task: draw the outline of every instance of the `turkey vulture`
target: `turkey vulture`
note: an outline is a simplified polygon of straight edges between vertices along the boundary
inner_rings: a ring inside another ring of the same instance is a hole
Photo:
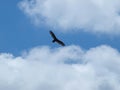
[[[51,31],[49,31],[51,36],[52,36],[53,40],[52,42],[54,42],[52,43],[56,42],[61,45],[64,46],[66,45],[61,41],[58,39],[57,38],[53,32]]]

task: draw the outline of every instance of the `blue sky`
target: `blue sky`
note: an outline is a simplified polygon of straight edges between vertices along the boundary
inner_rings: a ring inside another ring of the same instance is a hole
[[[7,52],[15,54],[13,55],[18,55],[24,50],[29,49],[33,47],[43,45],[47,45],[51,47],[55,47],[58,46],[51,43],[51,38],[49,35],[49,30],[53,28],[46,27],[48,26],[43,26],[37,27],[31,23],[30,19],[22,12],[18,6],[18,2],[19,4],[20,0],[6,1],[8,0],[2,0],[0,4],[1,17],[0,18],[0,42],[1,40],[0,48],[0,52]],[[87,32],[80,32],[82,31],[76,32],[72,32],[66,33],[58,32],[54,30],[53,30],[59,38],[61,38],[66,44],[67,45],[76,44],[74,45],[79,45],[84,48],[86,49],[97,46],[102,44],[106,44],[118,49],[118,50],[120,49],[119,44],[120,43],[119,36],[103,35],[101,35],[97,34],[97,35]]]
[[[120,14],[119,16],[120,8],[120,0],[59,0],[2,0],[0,3],[0,49],[0,90],[120,90],[120,45]],[[60,40],[64,41],[66,45],[65,47],[62,47],[55,43],[55,44],[52,43],[52,39],[49,33],[49,30],[52,30]]]

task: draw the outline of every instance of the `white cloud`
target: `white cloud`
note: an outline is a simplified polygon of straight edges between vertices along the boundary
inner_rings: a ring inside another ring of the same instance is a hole
[[[10,54],[5,53],[1,53],[0,56],[0,90],[120,90],[120,78],[119,80],[120,74],[120,52],[110,46],[102,45],[88,50],[84,50],[82,49],[78,46],[70,46],[58,48],[51,48],[47,46],[34,48],[27,52],[24,52],[22,56],[16,57]],[[75,63],[69,63],[71,62],[77,62]],[[71,61],[68,63],[69,59]]]
[[[62,28],[61,30],[67,31],[72,30],[81,30],[89,32],[106,34],[110,34],[112,35],[116,34],[120,34],[120,0],[24,0],[19,3],[20,8],[37,24],[40,24],[44,22],[46,24],[51,27],[58,28]]]

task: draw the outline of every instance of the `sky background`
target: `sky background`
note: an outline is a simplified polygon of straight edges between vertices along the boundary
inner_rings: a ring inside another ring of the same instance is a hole
[[[119,47],[120,41],[120,0],[58,0],[1,0],[0,3],[0,49],[0,90],[120,90],[120,45]],[[66,45],[65,47],[61,47],[60,45],[52,43],[52,39],[49,33],[49,30],[52,30],[60,40],[62,40]]]
[[[51,38],[48,31],[52,29],[57,36],[64,41],[66,45],[73,45],[71,44],[79,45],[84,48],[86,49],[90,49],[89,48],[104,44],[106,44],[118,49],[118,50],[120,49],[119,45],[120,41],[119,39],[119,35],[115,36],[111,35],[105,35],[97,34],[97,35],[92,33],[81,31],[72,31],[67,33],[63,32],[61,32],[57,27],[57,30],[54,30],[54,28],[48,27],[44,25],[42,27],[41,25],[36,27],[31,21],[22,11],[18,6],[18,4],[20,1],[21,0],[16,0],[10,1],[6,0],[2,0],[0,4],[0,9],[1,13],[0,18],[0,42],[1,40],[0,48],[0,52],[5,52],[12,53],[15,55],[20,55],[23,50],[29,49],[36,46],[47,45],[51,47],[60,47],[57,45],[55,45],[51,43],[52,38]]]

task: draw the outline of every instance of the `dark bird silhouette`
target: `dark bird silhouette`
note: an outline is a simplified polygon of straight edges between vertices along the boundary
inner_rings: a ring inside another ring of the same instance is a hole
[[[56,42],[61,45],[64,46],[66,45],[61,41],[58,39],[57,38],[53,32],[51,31],[49,31],[51,36],[53,39],[52,43],[53,41],[53,43]]]

